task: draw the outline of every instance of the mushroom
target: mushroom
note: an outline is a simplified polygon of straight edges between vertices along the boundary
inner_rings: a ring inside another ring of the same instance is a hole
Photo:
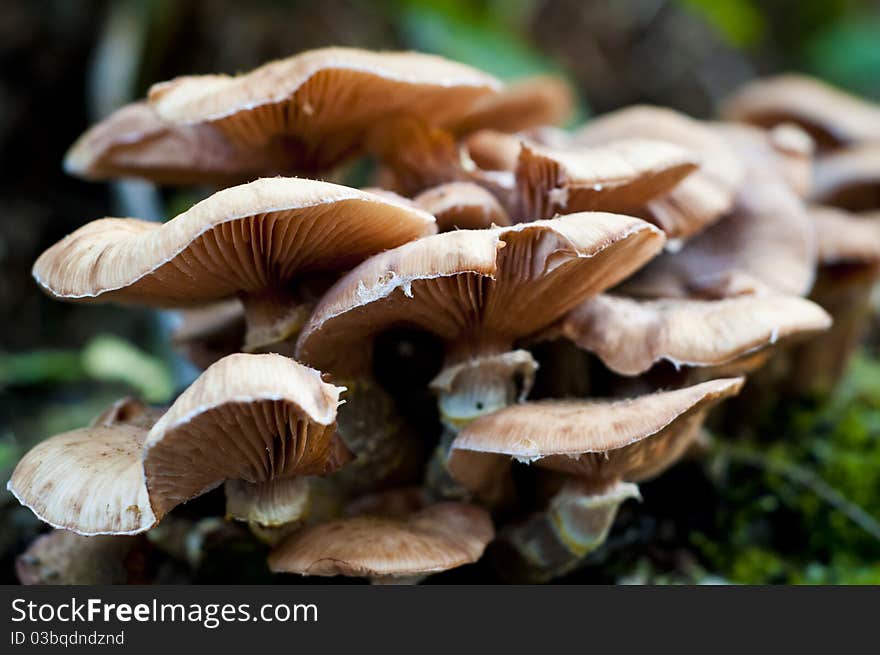
[[[512,134],[486,129],[467,134],[462,141],[462,148],[475,166],[484,171],[515,171],[520,154],[522,140],[529,139],[539,145],[549,145],[540,140],[536,140],[525,134]],[[567,140],[562,145],[567,145]]]
[[[222,190],[166,223],[160,224],[132,219],[109,218],[88,223],[44,252],[33,267],[33,275],[45,292],[58,299],[82,302],[119,302],[168,307],[186,307],[239,296],[244,306],[247,323],[246,350],[256,350],[295,336],[311,309],[304,277],[320,273],[345,270],[370,255],[434,231],[434,219],[424,212],[392,199],[328,183],[292,178],[272,178]]]
[[[754,81],[741,89],[725,102],[721,112],[724,119],[750,123],[764,127],[771,127],[784,122],[794,122],[806,129],[815,140],[821,149],[831,149],[838,146],[880,139],[880,107],[831,86],[821,81],[803,75],[785,74]]]
[[[378,171],[378,186],[389,188],[406,196],[414,196],[433,187],[452,182],[482,182],[475,166],[452,132],[427,123],[413,115],[402,115],[378,124],[370,131],[367,147],[383,167]],[[512,179],[509,175],[500,180],[503,188],[512,187]]]
[[[431,125],[446,126],[462,119],[471,111],[477,99],[501,90],[501,83],[489,75],[468,66],[432,55],[410,52],[372,52],[348,48],[326,48],[306,52],[266,64],[246,74],[233,77],[222,75],[186,76],[152,86],[149,95],[150,103],[162,118],[177,124],[191,125],[208,123],[218,128],[234,143],[247,149],[275,145],[286,150],[295,170],[325,170],[356,154],[363,144],[367,132],[384,119],[400,114],[411,114]]]
[[[765,139],[771,149],[764,148],[765,155],[772,155],[775,160],[775,166],[798,196],[804,199],[811,194],[814,182],[813,161],[815,143],[808,133],[794,124],[783,123],[768,130],[750,129],[746,126],[739,126],[735,129],[729,125],[723,128],[734,134],[746,135],[750,133],[752,139]]]
[[[475,229],[488,228],[494,225],[503,226],[510,225],[510,219],[505,210],[491,193],[477,184],[465,182],[454,182],[437,186],[423,192],[413,199],[413,204],[436,217],[438,231],[445,232],[456,229]]]
[[[70,172],[94,179],[131,175],[169,184],[203,182],[223,184],[248,180],[262,175],[315,173],[331,169],[362,152],[369,131],[378,123],[397,115],[413,114],[431,125],[451,125],[469,116],[478,100],[503,88],[498,80],[473,68],[435,56],[408,52],[372,52],[349,48],[323,48],[266,64],[248,73],[232,77],[224,75],[183,76],[151,87],[148,104],[140,101],[117,112],[87,132],[68,153],[66,167]]]
[[[160,408],[148,406],[136,398],[126,397],[116,401],[90,423],[91,427],[101,426],[106,427],[117,425],[129,425],[149,430],[167,408]]]
[[[574,112],[576,102],[569,85],[564,79],[549,75],[536,75],[536,76],[515,80],[498,93],[485,96],[476,101],[469,114],[455,124],[455,133],[466,134],[484,129],[489,129],[512,133],[538,126],[551,125],[559,125],[570,119]]]
[[[342,518],[301,529],[288,538],[270,554],[269,565],[272,571],[305,575],[365,577],[380,582],[396,581],[413,582],[428,574],[444,571],[477,561],[495,535],[491,520],[486,509],[464,503],[442,502],[400,516],[366,515]]]
[[[327,474],[343,465],[349,454],[334,432],[340,388],[323,382],[319,372],[279,355],[232,355],[213,365],[188,388],[151,428],[129,423],[113,423],[74,430],[45,440],[27,453],[18,464],[7,486],[19,501],[47,523],[85,535],[106,534],[135,534],[148,530],[177,505],[206,492],[231,478],[257,484],[283,477]]]
[[[707,125],[672,110],[649,106],[634,106],[601,116],[588,123],[574,134],[573,141],[575,145],[598,146],[625,139],[648,139],[665,141],[687,149],[699,158],[700,167],[683,180],[668,193],[650,202],[644,210],[644,216],[662,228],[671,239],[687,239],[719,219],[733,204],[735,192],[739,188],[745,174],[745,166],[730,150],[728,144]]]
[[[282,173],[290,167],[282,150],[256,149],[244,153],[219,130],[210,124],[188,125],[175,125],[160,118],[148,103],[141,101],[124,106],[87,131],[71,146],[64,159],[64,169],[68,174],[90,180],[102,180],[116,178],[140,178],[167,185],[211,184],[225,185],[266,175]]]
[[[580,213],[549,220],[484,230],[461,230],[427,237],[370,258],[338,281],[325,295],[299,336],[296,357],[346,380],[370,371],[371,339],[394,326],[408,326],[434,333],[447,344],[445,366],[433,381],[444,423],[453,430],[478,416],[510,404],[527,391],[536,365],[527,351],[513,350],[517,341],[544,329],[582,300],[618,283],[658,252],[664,241],[662,233],[650,224],[631,217],[601,213]],[[516,376],[522,377],[522,389],[517,389]]]
[[[717,126],[715,131],[739,157],[748,173],[735,198],[735,205],[725,217],[690,240],[677,252],[668,252],[657,258],[626,283],[622,291],[633,296],[651,298],[693,297],[720,298],[757,292],[801,296],[806,295],[814,283],[816,263],[816,243],[815,228],[806,211],[806,207],[787,179],[775,141],[762,133],[730,126]]]
[[[798,346],[789,354],[786,380],[781,386],[790,394],[803,395],[823,395],[831,391],[844,374],[853,353],[869,328],[873,312],[871,300],[872,293],[880,276],[880,217],[862,217],[834,208],[814,206],[810,210],[810,214],[817,227],[820,265],[816,282],[810,297],[829,312],[835,322],[826,334]]]
[[[858,144],[823,155],[816,160],[814,171],[815,187],[812,194],[813,201],[822,204],[834,206],[853,211],[862,211],[880,208],[880,141],[872,143]]]
[[[654,477],[676,461],[697,436],[707,413],[714,405],[740,392],[744,378],[714,380],[672,391],[659,392],[630,400],[604,401],[548,401],[517,404],[477,419],[459,433],[451,445],[447,466],[453,478],[486,502],[495,503],[510,489],[510,466],[513,460],[559,473],[571,479],[550,502],[548,508],[499,531],[500,548],[511,564],[507,571],[528,581],[545,580],[571,570],[604,540],[621,502],[639,495],[634,483]]]
[[[283,526],[296,526],[307,517],[309,509],[310,478],[301,476],[272,479],[264,483],[252,484],[239,480],[227,480],[224,486],[226,498],[226,518],[241,521],[264,528],[277,528]]]
[[[441,183],[459,182],[479,185],[491,193],[515,222],[553,217],[555,212],[566,213],[600,210],[615,212],[642,211],[649,201],[668,192],[697,168],[697,162],[687,149],[667,142],[647,139],[623,139],[595,147],[564,145],[543,145],[527,135],[512,135],[486,129],[469,136],[461,143],[456,142],[450,133],[427,127],[414,120],[407,120],[387,129],[381,144],[382,161],[389,169],[395,186],[405,192],[412,192]]]
[[[667,142],[643,139],[625,139],[590,148],[550,148],[523,141],[516,165],[516,184],[522,205],[521,216],[528,219],[551,218],[554,214],[597,210],[626,213],[638,212],[656,198],[668,193],[698,168],[697,161],[685,149]]]
[[[22,585],[96,585],[141,584],[145,583],[144,559],[146,547],[143,536],[108,536],[86,537],[64,530],[54,530],[39,537],[16,559],[15,568],[17,576]]]
[[[740,296],[716,300],[674,298],[670,299],[642,300],[611,294],[602,294],[583,302],[538,338],[545,339],[566,338],[585,350],[595,353],[609,369],[620,375],[635,376],[645,373],[662,360],[680,368],[729,366],[733,364],[752,365],[754,354],[776,347],[782,342],[814,335],[829,328],[832,320],[821,307],[805,299],[777,294]]]

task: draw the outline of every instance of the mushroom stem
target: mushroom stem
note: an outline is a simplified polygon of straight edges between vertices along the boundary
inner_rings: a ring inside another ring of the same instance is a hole
[[[501,570],[514,581],[522,583],[544,582],[572,571],[584,562],[584,558],[603,544],[616,517],[619,506],[629,498],[640,499],[638,487],[633,483],[614,482],[599,492],[594,485],[581,480],[573,480],[565,485],[551,500],[546,509],[502,531],[498,536],[496,556]]]
[[[828,332],[796,347],[791,354],[791,368],[786,384],[781,386],[787,392],[807,397],[812,396],[823,397],[830,393],[842,377],[854,352],[869,328],[872,314],[871,301],[872,291],[880,277],[880,265],[851,265],[826,266],[821,268],[811,298],[826,309],[832,316],[833,324]]]
[[[245,310],[246,324],[246,334],[243,348],[245,352],[259,352],[282,342],[294,340],[307,320],[313,308],[313,303],[301,301],[294,293],[286,289],[276,287],[242,294],[241,300]]]
[[[347,390],[344,404],[339,407],[337,418],[337,433],[356,456],[354,460],[327,480],[349,494],[359,494],[389,482],[406,483],[413,479],[419,466],[421,446],[409,429],[404,419],[400,414],[391,395],[375,381],[368,377],[363,377],[356,380],[347,380],[343,383]]]
[[[473,494],[469,491],[463,485],[453,478],[447,466],[447,462],[453,442],[458,432],[445,425],[439,442],[431,454],[425,473],[425,487],[432,493],[440,498],[447,499],[468,500]]]
[[[530,353],[524,350],[514,350],[497,354],[477,355],[447,366],[431,381],[431,387],[438,395],[438,405],[442,422],[451,432],[456,432],[480,416],[493,412],[525,399],[532,386],[538,365]]]

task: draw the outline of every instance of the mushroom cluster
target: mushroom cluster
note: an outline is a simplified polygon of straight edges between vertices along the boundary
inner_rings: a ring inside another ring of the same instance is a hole
[[[23,456],[7,486],[20,502],[53,527],[77,534],[37,542],[22,579],[78,579],[77,552],[125,557],[136,535],[155,533],[164,517],[186,502],[222,487],[228,520],[240,522],[270,548],[271,571],[407,583],[488,557],[507,581],[546,581],[575,570],[605,540],[623,502],[641,497],[637,484],[660,474],[691,450],[714,406],[739,393],[749,376],[771,360],[787,361],[785,384],[835,378],[863,326],[868,293],[880,270],[880,218],[851,212],[880,209],[880,109],[803,78],[759,81],[728,102],[722,122],[704,122],[662,107],[638,106],[611,112],[571,132],[560,128],[574,106],[570,89],[556,78],[538,77],[507,85],[479,70],[434,56],[331,48],[305,52],[243,74],[182,77],[153,86],[146,99],[120,109],[84,134],[66,155],[66,171],[92,181],[134,176],[162,185],[208,185],[214,193],[164,224],[110,217],[89,222],[41,254],[32,272],[43,292],[66,302],[144,305],[180,312],[174,343],[205,372],[166,409],[123,398],[87,427],[51,437]],[[343,187],[346,165],[360,157],[375,163],[370,188]]]

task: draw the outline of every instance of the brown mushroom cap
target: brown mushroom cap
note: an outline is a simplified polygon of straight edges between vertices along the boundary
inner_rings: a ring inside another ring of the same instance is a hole
[[[571,118],[576,102],[569,84],[562,78],[550,75],[539,75],[513,81],[497,94],[486,96],[478,100],[469,114],[455,125],[456,133],[464,134],[483,129],[490,129],[511,133],[538,126],[549,125],[560,125]]]
[[[722,114],[726,119],[750,123],[766,127],[771,127],[783,122],[794,122],[805,128],[821,146],[833,146],[868,140],[880,140],[880,107],[831,86],[814,78],[792,73],[757,80],[745,86],[728,99],[723,107]]]
[[[109,534],[133,534],[145,531],[154,525],[158,519],[150,505],[141,458],[142,447],[147,435],[147,429],[125,425],[113,425],[79,429],[47,439],[30,450],[20,461],[7,485],[8,489],[22,505],[29,508],[43,521],[57,528],[62,528],[86,535]]]
[[[268,178],[220,191],[164,224],[131,219],[107,218],[88,223],[44,252],[33,267],[34,278],[51,295],[62,300],[110,300],[168,306],[191,306],[279,284],[304,271],[344,269],[370,254],[426,234],[433,229],[433,219],[424,212],[383,197],[333,184],[296,178]]]
[[[507,472],[512,459],[541,466],[585,479],[598,489],[604,489],[618,480],[639,481],[655,475],[675,461],[697,435],[705,415],[713,405],[738,393],[744,381],[743,377],[714,380],[682,389],[660,392],[624,401],[549,401],[517,404],[477,419],[461,431],[453,442],[447,464],[451,475],[467,488],[484,498],[492,498],[502,486],[500,480]]]
[[[645,215],[662,227],[670,238],[688,238],[717,220],[732,206],[735,192],[742,182],[745,171],[743,165],[730,150],[728,145],[705,124],[672,110],[649,106],[636,106],[609,113],[590,122],[574,134],[574,142],[581,145],[600,145],[619,140],[640,138],[666,141],[688,149],[699,158],[700,167],[667,194],[651,202],[646,209]]]
[[[463,138],[462,143],[463,148],[474,165],[485,171],[515,171],[520,154],[521,144],[526,137],[520,134],[511,134],[493,130],[483,129],[472,133]],[[541,145],[548,145],[543,143],[535,141]]]
[[[378,184],[384,187],[389,187],[408,196],[413,196],[432,187],[455,181],[468,181],[471,176],[465,165],[466,158],[454,135],[449,131],[427,123],[412,115],[402,115],[374,125],[369,136],[367,147],[383,166]]]
[[[604,294],[583,302],[543,336],[551,338],[561,336],[596,354],[609,369],[621,375],[641,375],[663,359],[677,366],[716,366],[727,364],[796,336],[801,337],[828,329],[832,320],[821,307],[803,298],[778,295],[748,295],[719,300],[667,299],[645,301]]]
[[[129,570],[127,560],[132,550],[141,545],[144,538],[116,536],[85,537],[66,530],[53,530],[35,540],[16,560],[16,573],[22,585],[91,585],[126,584],[137,580],[137,572]]]
[[[812,199],[816,202],[835,206],[854,211],[860,211],[880,208],[880,141],[875,142],[859,144],[823,155],[816,160],[814,171],[814,184]]]
[[[116,401],[90,423],[90,427],[102,426],[109,427],[116,425],[128,425],[149,430],[167,408],[151,407],[132,397],[125,397]]]
[[[435,216],[439,232],[444,232],[456,229],[477,229],[488,228],[494,225],[503,226],[510,225],[510,219],[505,210],[491,193],[479,185],[465,182],[453,182],[428,189],[414,198],[413,202],[418,207]]]
[[[347,451],[335,438],[335,419],[341,388],[323,382],[320,373],[279,355],[231,355],[216,363],[185,391],[153,427],[144,443],[143,466],[154,509],[163,512],[211,489],[227,479],[240,479],[254,484],[295,475],[319,475],[335,470],[345,463]]]
[[[456,347],[482,352],[495,346],[502,352],[510,349],[516,339],[532,334],[552,323],[581,300],[619,282],[655,254],[663,246],[663,234],[649,223],[629,217],[602,213],[581,213],[517,226],[474,231],[461,230],[424,238],[373,257],[344,276],[321,300],[297,342],[297,357],[339,375],[354,375],[368,367],[371,347],[365,345],[372,336],[397,324],[428,330]]]
[[[227,184],[290,170],[284,152],[267,148],[245,151],[231,143],[223,133],[211,125],[175,125],[160,118],[148,103],[141,101],[124,106],[84,133],[71,147],[65,157],[64,168],[67,173],[90,180],[100,180],[123,177],[143,178],[160,184],[178,185],[201,184]]]
[[[76,230],[43,253],[33,267],[34,278],[49,295],[64,300],[88,302],[111,301],[169,307],[196,305],[240,295],[245,303],[254,345],[285,339],[297,323],[300,306],[289,299],[291,282],[303,274],[347,269],[369,255],[434,231],[434,217],[405,203],[333,184],[294,178],[267,178],[218,192],[165,224],[129,219],[108,218],[94,221]]]
[[[810,194],[814,183],[813,162],[815,143],[806,131],[793,124],[784,123],[778,125],[766,132],[766,138],[769,139],[772,151],[777,157],[779,169],[797,195],[803,198]]]
[[[874,217],[855,215],[837,208],[818,206],[811,206],[808,211],[816,226],[819,258],[820,263],[824,266],[832,266],[844,264],[866,265],[870,266],[880,264],[880,214]]]
[[[624,285],[628,294],[647,298],[704,297],[716,298],[768,290],[785,295],[806,295],[814,283],[816,263],[816,241],[815,226],[807,214],[805,205],[785,177],[771,139],[756,131],[721,125],[715,128],[748,169],[746,180],[737,194],[734,208],[725,217],[689,241],[678,252],[662,254]]]
[[[257,483],[277,477],[326,473],[339,467],[348,453],[335,435],[335,419],[340,389],[322,381],[318,372],[278,355],[231,355],[208,369],[150,429],[123,423],[85,428],[46,439],[21,459],[7,486],[17,499],[47,523],[83,534],[133,534],[147,530],[176,505],[215,487],[230,477]]]
[[[389,490],[363,495],[348,503],[344,509],[344,515],[348,517],[361,516],[377,516],[389,518],[403,518],[423,509],[430,504],[430,494],[425,488],[414,486],[396,487]]]
[[[461,503],[446,502],[430,506],[401,519],[361,516],[336,520],[299,530],[281,544],[269,557],[269,566],[273,571],[325,576],[342,575],[360,577],[396,577],[439,572],[477,561],[495,534],[488,513],[482,508]]]
[[[501,89],[501,82],[473,68],[435,56],[409,52],[375,52],[346,48],[325,48],[306,52],[266,64],[248,73],[237,76],[218,75],[186,76],[153,86],[148,97],[160,117],[172,123],[190,125],[210,124],[218,129],[231,141],[240,147],[250,149],[280,141],[294,169],[309,171],[328,168],[357,153],[370,129],[385,118],[399,114],[413,115],[432,125],[446,126],[460,120],[470,112],[476,100]]]
[[[669,142],[643,139],[625,139],[590,148],[551,148],[523,142],[519,155],[516,171],[516,180],[523,206],[523,215],[528,219],[551,218],[554,214],[596,210],[629,213],[642,209],[649,201],[669,192],[698,167],[697,162],[689,152]]]

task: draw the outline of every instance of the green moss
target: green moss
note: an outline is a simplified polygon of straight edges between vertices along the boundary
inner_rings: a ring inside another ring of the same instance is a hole
[[[733,443],[719,439],[713,468],[722,500],[713,534],[692,534],[693,545],[714,571],[736,583],[877,584],[880,576],[880,362],[863,354],[856,358],[851,369],[832,398],[819,405],[801,405],[779,410],[756,430],[752,440]]]

